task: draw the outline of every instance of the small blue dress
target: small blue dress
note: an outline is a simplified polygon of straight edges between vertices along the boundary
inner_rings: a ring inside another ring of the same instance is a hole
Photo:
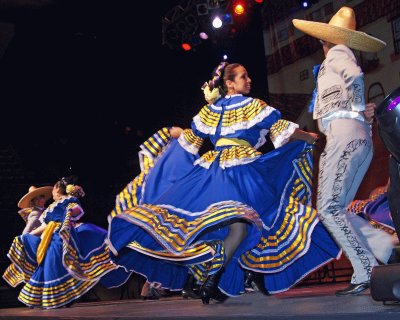
[[[300,141],[287,143],[291,135],[298,126],[288,121],[282,120],[279,111],[260,100],[240,95],[222,97],[215,104],[205,105],[194,118],[190,129],[186,129],[178,139],[171,139],[167,129],[162,129],[142,144],[140,153],[142,172],[117,196],[117,205],[109,217],[109,232],[107,240],[111,249],[117,257],[114,261],[128,269],[144,275],[151,282],[158,282],[164,287],[173,290],[182,289],[188,272],[192,272],[200,284],[209,275],[219,270],[225,261],[223,241],[228,234],[229,225],[236,222],[245,222],[247,226],[247,235],[225,267],[219,285],[220,290],[230,296],[236,296],[244,292],[244,270],[248,269],[263,273],[266,287],[272,293],[285,291],[316,269],[339,256],[340,250],[318,219],[317,212],[309,205],[310,201],[312,174],[312,146]],[[267,133],[277,149],[264,154],[256,150],[265,143]],[[216,147],[201,156],[197,153],[205,138],[209,138]]]
[[[396,234],[396,233],[390,210],[387,194],[387,186],[382,186],[374,189],[371,193],[368,199],[362,200],[356,200],[352,201],[348,208],[348,211],[357,214],[368,221],[373,226],[376,228],[381,229],[388,233],[392,235]]]
[[[127,280],[130,274],[112,262],[109,250],[105,243],[107,231],[92,224],[85,223],[77,226],[76,222],[84,213],[77,198],[70,196],[58,201],[53,202],[44,212],[41,217],[47,226],[41,237],[29,234],[22,235],[15,237],[8,254],[12,263],[6,270],[2,277],[14,288],[21,283],[25,283],[19,295],[18,299],[28,306],[48,309],[61,307],[80,297],[100,281],[103,276],[103,284],[108,287],[118,286]]]

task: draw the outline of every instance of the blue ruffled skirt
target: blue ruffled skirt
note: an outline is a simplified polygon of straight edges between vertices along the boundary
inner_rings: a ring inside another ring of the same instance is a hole
[[[175,290],[182,289],[189,269],[201,283],[208,274],[220,268],[224,261],[223,246],[214,246],[222,242],[228,234],[230,224],[240,221],[247,223],[247,235],[227,265],[219,283],[219,288],[228,295],[235,296],[244,292],[244,268],[263,273],[266,286],[271,293],[285,291],[320,266],[339,256],[340,250],[318,220],[316,211],[307,205],[310,201],[312,173],[312,162],[311,147],[301,142],[294,142],[261,156],[252,162],[221,168],[218,156],[208,169],[192,163],[199,157],[184,150],[176,140],[172,140],[165,150],[156,160],[154,166],[144,180],[140,191],[142,195],[141,205],[126,210],[110,218],[108,242],[113,252],[118,255],[116,263],[146,276],[149,281],[161,283],[163,287]],[[227,147],[218,147],[217,152]]]
[[[59,231],[54,232],[43,259],[38,265],[37,258],[37,253],[41,241],[40,237],[29,234],[22,235],[15,238],[7,256],[13,261],[2,276],[10,285],[15,287],[21,283],[25,283],[19,295],[19,300],[28,306],[46,308],[56,308],[66,305],[80,297],[100,281],[105,287],[119,286],[127,280],[130,273],[112,263],[108,248],[105,244],[106,230],[92,224],[84,223],[75,228],[71,228],[69,233],[61,235]]]

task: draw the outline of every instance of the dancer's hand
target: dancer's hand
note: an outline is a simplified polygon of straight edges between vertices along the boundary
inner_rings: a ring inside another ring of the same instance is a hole
[[[171,135],[172,138],[178,138],[182,132],[183,130],[182,128],[178,127],[171,127],[171,129],[169,131]]]
[[[302,130],[297,128],[293,133],[291,137],[291,140],[302,140],[310,144],[315,144],[319,138],[319,136],[317,133],[305,131]]]
[[[308,132],[308,136],[307,141],[309,144],[314,144],[318,141],[319,137],[319,135],[313,132]]]

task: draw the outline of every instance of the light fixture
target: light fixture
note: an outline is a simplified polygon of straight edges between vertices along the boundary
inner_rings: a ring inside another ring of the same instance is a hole
[[[199,35],[201,39],[206,40],[208,39],[208,34],[205,32],[200,32]]]
[[[182,43],[182,49],[185,51],[190,51],[192,48],[190,44],[188,43]]]
[[[223,20],[224,24],[229,24],[233,23],[232,15],[230,13],[226,13],[225,15],[224,13]]]
[[[218,16],[216,16],[213,20],[212,22],[212,26],[217,29],[221,28],[223,23],[222,22],[221,18]]]
[[[241,15],[245,13],[245,9],[244,5],[240,2],[237,2],[234,6],[234,13],[237,15]]]

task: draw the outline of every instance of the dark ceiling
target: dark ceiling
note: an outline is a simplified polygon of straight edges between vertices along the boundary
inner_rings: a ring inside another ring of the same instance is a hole
[[[96,0],[20,0],[14,1],[0,0],[0,42],[2,55],[0,59],[0,75],[1,135],[0,146],[13,146],[25,166],[37,180],[52,181],[71,172],[91,181],[101,178],[106,182],[126,181],[126,176],[135,174],[139,168],[135,162],[139,143],[162,126],[178,125],[184,127],[190,126],[191,119],[204,103],[200,87],[209,77],[213,69],[227,52],[230,62],[241,62],[246,66],[253,80],[252,95],[265,99],[267,94],[264,49],[262,37],[261,12],[254,10],[248,16],[246,22],[235,36],[222,41],[210,41],[189,52],[171,49],[162,43],[161,21],[165,14],[181,2],[174,0],[163,0],[156,3],[148,1]],[[43,157],[32,156],[38,153],[47,155]]]

